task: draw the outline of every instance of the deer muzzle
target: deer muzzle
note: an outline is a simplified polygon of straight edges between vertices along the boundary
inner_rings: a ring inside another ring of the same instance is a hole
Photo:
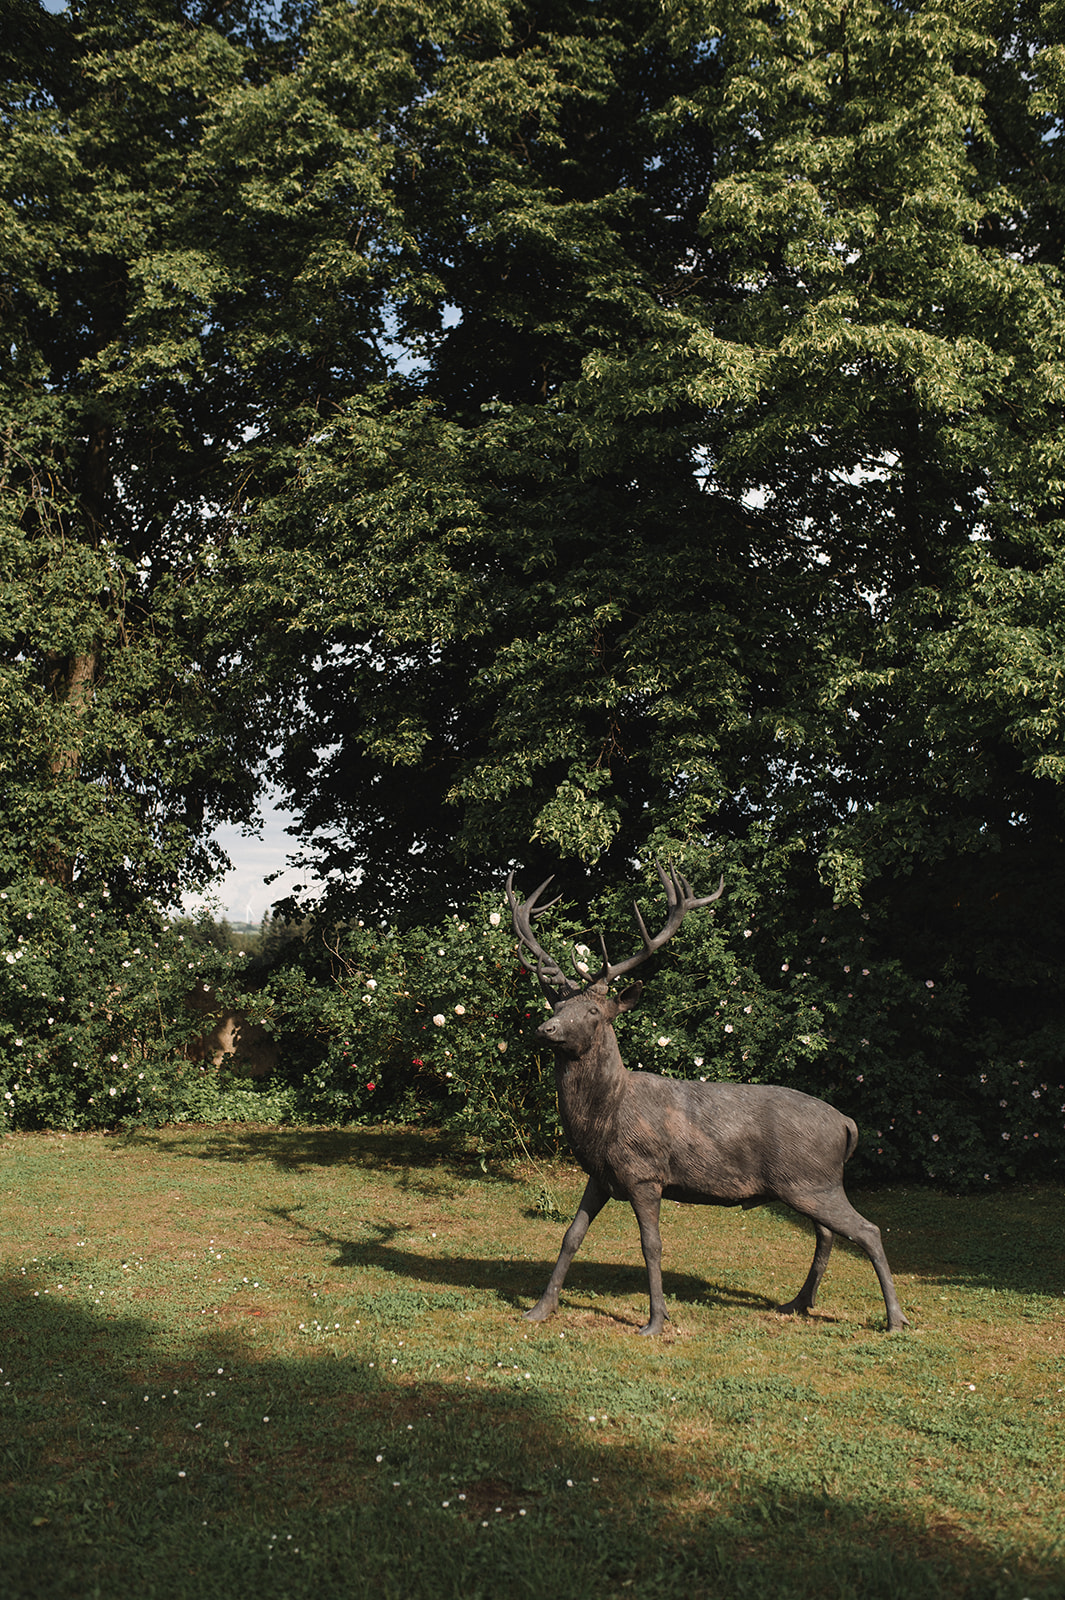
[[[554,1046],[562,1043],[565,1032],[564,1026],[557,1017],[553,1016],[545,1020],[536,1030],[536,1038],[545,1043]]]

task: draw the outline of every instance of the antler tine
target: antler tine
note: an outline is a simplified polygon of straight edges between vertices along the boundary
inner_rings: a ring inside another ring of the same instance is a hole
[[[697,899],[690,898],[690,885],[689,889],[689,902],[688,909],[696,909],[715,902],[721,897],[725,884],[724,874],[721,874],[717,888],[711,895]]]
[[[652,941],[647,929],[641,912],[635,898],[632,903],[633,907],[633,911],[646,948],[649,952],[652,948]]]
[[[560,895],[542,907],[536,907],[535,903],[541,894],[555,878],[551,874],[519,907],[513,885],[516,870],[512,869],[506,878],[505,891],[512,913],[512,918],[520,912],[526,912],[531,917],[541,915],[562,899]]]

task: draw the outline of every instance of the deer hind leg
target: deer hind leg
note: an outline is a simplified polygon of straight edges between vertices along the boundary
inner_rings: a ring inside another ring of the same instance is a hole
[[[560,1292],[570,1265],[591,1223],[602,1209],[610,1197],[595,1180],[590,1178],[587,1184],[574,1219],[565,1233],[560,1253],[547,1285],[538,1302],[525,1313],[525,1319],[535,1322],[544,1321],[554,1313],[558,1306]]]
[[[650,1301],[649,1321],[639,1329],[640,1335],[653,1336],[662,1333],[666,1318],[661,1269],[660,1207],[661,1203],[661,1190],[647,1186],[634,1191],[629,1198],[639,1225],[642,1249],[647,1269]]]
[[[813,1221],[816,1227],[823,1228],[849,1239],[864,1251],[872,1263],[882,1290],[887,1314],[888,1331],[896,1331],[909,1325],[900,1305],[882,1243],[880,1229],[853,1208],[841,1185],[836,1190],[811,1196],[787,1196],[787,1203]],[[814,1278],[821,1249],[821,1236],[819,1231],[817,1249],[809,1277],[797,1300],[801,1300],[804,1291]],[[821,1268],[829,1257],[826,1250]]]
[[[831,1229],[814,1219],[816,1235],[816,1246],[812,1264],[804,1284],[792,1300],[776,1308],[780,1314],[807,1314],[814,1304],[817,1292],[832,1250],[834,1235]]]

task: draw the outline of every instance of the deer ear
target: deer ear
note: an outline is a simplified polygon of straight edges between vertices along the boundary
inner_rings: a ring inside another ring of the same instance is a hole
[[[630,1009],[638,1003],[644,987],[643,982],[637,981],[631,985],[622,993],[617,1002],[617,1010],[619,1014]]]

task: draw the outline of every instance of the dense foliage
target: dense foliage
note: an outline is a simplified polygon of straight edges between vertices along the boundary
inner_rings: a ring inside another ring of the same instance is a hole
[[[246,1000],[242,956],[217,949],[200,931],[158,919],[133,923],[128,913],[116,913],[106,897],[72,896],[43,879],[0,894],[0,1127],[94,1128],[230,1114],[241,1104],[240,1094],[227,1106],[225,1083],[207,1066],[190,1058],[203,1018],[185,1002],[197,983]]]
[[[510,1048],[523,1003],[494,932],[478,955],[501,979],[466,999],[475,939],[510,861],[541,877],[562,861],[584,926],[592,883],[605,888],[604,916],[655,850],[729,879],[728,912],[681,938],[626,1046],[648,1065],[809,1083],[855,1112],[884,1167],[971,1178],[1027,1170],[1065,1150],[1053,1092],[1065,1053],[1065,815],[1065,303],[1062,286],[1065,42],[1060,5],[951,0],[937,9],[876,0],[782,8],[746,0],[401,0],[401,4],[76,0],[61,14],[6,0],[1,49],[0,879],[25,916],[43,895],[56,936],[31,989],[44,1018],[88,981],[78,899],[107,921],[95,991],[129,926],[144,929],[217,866],[213,825],[250,819],[267,770],[298,819],[305,863],[328,887],[317,930],[265,986],[294,1063],[290,1099],[329,1115],[457,1112],[484,1134],[551,1139],[550,1094]],[[107,1087],[105,1034],[71,1017],[69,1051],[32,1116],[85,1116]],[[424,1019],[466,1006],[460,1075],[417,1046]],[[16,993],[12,1037],[30,1037]]]

